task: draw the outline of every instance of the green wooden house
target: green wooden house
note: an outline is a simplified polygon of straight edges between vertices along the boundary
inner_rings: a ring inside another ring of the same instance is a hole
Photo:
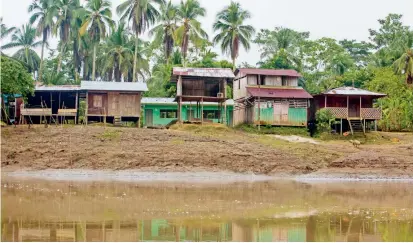
[[[173,121],[178,119],[178,104],[174,98],[159,98],[143,97],[141,103],[142,103],[143,117],[143,127],[162,127]],[[204,122],[217,123],[224,123],[221,114],[225,110],[215,102],[204,102],[203,115]],[[200,118],[199,110],[196,102],[182,102],[182,120],[185,121],[191,120],[194,118]],[[226,100],[226,119],[227,117],[226,125],[232,126],[233,120],[233,108],[234,104],[233,100]]]

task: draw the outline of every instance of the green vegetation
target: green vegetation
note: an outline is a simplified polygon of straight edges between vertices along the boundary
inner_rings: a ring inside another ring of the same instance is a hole
[[[10,95],[19,94],[26,96],[34,92],[34,83],[32,78],[27,69],[18,61],[8,57],[1,55],[1,94],[6,94]]]
[[[317,126],[320,132],[330,133],[331,129],[331,125],[334,124],[335,120],[334,116],[333,115],[330,110],[324,109],[320,109],[322,110],[317,111],[316,116]]]
[[[109,0],[34,0],[28,7],[29,16],[28,23],[20,29],[1,23],[1,36],[4,49],[19,47],[12,57],[24,64],[34,78],[47,84],[75,84],[83,80],[113,80],[119,82],[146,81],[149,89],[144,96],[167,97],[175,96],[176,88],[170,81],[171,68],[178,66],[229,68],[234,69],[238,67],[282,69],[295,69],[303,75],[298,84],[313,94],[341,86],[353,86],[389,94],[374,105],[382,108],[384,116],[378,127],[387,131],[413,131],[413,77],[413,27],[403,23],[401,15],[392,13],[378,20],[378,28],[365,30],[369,35],[369,41],[361,41],[349,39],[336,40],[327,36],[316,39],[311,37],[311,33],[275,25],[273,29],[260,29],[255,36],[255,28],[247,24],[249,19],[261,17],[252,15],[238,3],[231,2],[217,13],[213,26],[214,35],[211,39],[205,31],[209,27],[202,24],[201,19],[209,14],[201,0],[184,0],[177,4],[167,0],[125,0],[118,6],[113,6]],[[241,48],[248,50],[253,43],[260,47],[261,60],[257,63],[236,63]],[[48,42],[51,37],[58,38],[59,43],[56,49],[49,49]],[[212,50],[214,45],[218,46],[228,58],[223,60]],[[112,11],[113,7],[121,21],[115,24]],[[40,58],[33,49],[42,46]],[[140,38],[148,33],[150,38],[147,42]],[[49,51],[48,58],[44,57],[44,51]]]
[[[286,135],[292,135],[305,136],[303,137],[309,136],[309,134],[307,130],[307,128],[301,127],[274,127],[270,125],[266,126],[261,126],[259,131],[257,127],[258,126],[244,124],[236,127],[234,129],[250,133],[261,134],[265,134]]]
[[[120,139],[120,136],[122,132],[121,130],[117,130],[109,128],[110,129],[105,129],[105,130],[100,136],[101,139],[108,140],[115,140]]]

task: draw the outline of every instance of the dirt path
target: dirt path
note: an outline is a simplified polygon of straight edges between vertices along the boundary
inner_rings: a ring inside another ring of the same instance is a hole
[[[397,144],[371,145],[366,145],[357,150],[346,142],[341,142],[312,144],[308,143],[293,143],[268,136],[246,134],[229,129],[215,129],[204,131],[152,130],[147,129],[125,128],[81,127],[53,127],[45,128],[40,126],[29,129],[24,126],[15,128],[9,127],[2,129],[1,136],[1,161],[3,170],[36,169],[103,169],[124,170],[128,169],[163,172],[207,171],[211,172],[224,171],[243,173],[268,174],[285,174],[294,175],[314,173],[340,173],[346,175],[363,175],[371,174],[386,177],[413,177],[413,142],[409,143],[410,136]]]

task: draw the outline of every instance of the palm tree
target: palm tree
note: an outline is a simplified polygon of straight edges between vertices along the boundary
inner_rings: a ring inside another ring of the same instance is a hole
[[[136,57],[136,65],[133,66],[134,70],[135,68],[136,75],[140,75],[144,80],[145,78],[145,74],[149,74],[150,73],[149,68],[150,68],[149,61],[147,57],[150,50],[148,49],[149,43],[141,40],[135,41],[136,36],[132,36],[129,41],[130,42],[126,45],[132,50],[137,50],[135,51]],[[132,82],[134,81],[134,77],[136,82],[137,78],[137,77],[133,76],[133,69],[128,71],[128,77],[127,81]],[[138,46],[136,46],[136,43],[138,43]],[[126,72],[125,75],[126,77]]]
[[[17,28],[13,27],[8,28],[3,22],[3,18],[1,16],[0,20],[1,34],[1,39],[5,38],[6,37],[10,34],[14,32],[16,29]]]
[[[53,30],[54,34],[59,33],[61,43],[57,69],[57,72],[60,72],[61,68],[62,58],[65,46],[69,39],[71,34],[72,26],[73,21],[75,16],[74,16],[78,8],[80,8],[80,4],[79,0],[57,0],[56,5],[58,12],[57,19]]]
[[[149,31],[149,36],[155,36],[154,41],[157,44],[163,43],[164,47],[164,51],[167,63],[169,63],[171,55],[173,51],[175,40],[175,33],[177,29],[177,7],[170,2],[161,4],[160,9],[160,15],[159,20],[161,23]]]
[[[213,42],[216,43],[221,43],[221,48],[224,53],[230,54],[232,59],[233,64],[233,68],[235,71],[235,61],[239,54],[239,49],[240,43],[248,52],[250,45],[251,37],[255,34],[255,29],[250,25],[245,25],[244,22],[251,17],[250,13],[248,11],[241,9],[240,3],[231,2],[230,6],[227,7],[223,10],[217,14],[217,20],[213,26],[214,31],[219,31],[219,33],[214,37]]]
[[[403,74],[406,76],[406,83],[409,84],[413,84],[413,51],[412,49],[408,49],[400,58],[395,61],[393,65],[394,65],[395,71],[396,73]]]
[[[6,49],[18,47],[22,47],[12,57],[26,64],[29,69],[29,72],[33,72],[34,77],[35,72],[39,67],[40,59],[38,55],[34,49],[42,45],[42,41],[36,41],[36,30],[29,24],[27,24],[20,29],[19,29],[12,35],[11,42],[1,47]]]
[[[84,19],[81,27],[79,31],[80,35],[85,35],[87,30],[89,34],[93,45],[93,53],[92,80],[95,80],[96,68],[96,51],[97,45],[100,41],[100,40],[106,36],[109,28],[113,29],[114,23],[112,19],[111,5],[108,0],[91,0],[87,2],[85,12]]]
[[[53,0],[34,0],[28,9],[28,12],[34,14],[30,18],[30,24],[37,22],[37,35],[42,35],[42,41],[41,58],[39,76],[39,82],[41,82],[42,78],[44,55],[44,48],[51,33],[52,29],[54,25],[54,21],[53,19],[56,14],[56,8]]]
[[[201,23],[196,18],[205,16],[206,12],[205,8],[201,7],[201,6],[198,0],[186,0],[185,2],[181,1],[180,5],[177,11],[177,15],[182,25],[177,29],[176,33],[181,46],[181,50],[184,66],[186,66],[185,60],[186,60],[189,43],[190,40],[196,45],[200,40],[204,39],[208,39],[208,35],[201,27]]]
[[[155,23],[159,16],[159,13],[154,4],[162,4],[165,0],[127,0],[121,4],[117,7],[117,11],[118,15],[121,15],[121,21],[127,21],[132,23],[132,28],[135,34],[135,49],[134,53],[133,74],[133,81],[136,81],[137,77],[137,64],[138,59],[139,35],[145,32],[149,27]]]
[[[105,71],[113,69],[114,73],[115,81],[120,82],[122,77],[122,75],[127,76],[128,71],[132,65],[133,55],[133,51],[128,44],[128,34],[124,23],[120,22],[117,26],[116,30],[113,32],[106,42],[107,55],[105,59],[105,63],[104,68]]]

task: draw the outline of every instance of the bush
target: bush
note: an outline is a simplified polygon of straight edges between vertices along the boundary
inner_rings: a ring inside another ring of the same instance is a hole
[[[332,124],[335,124],[335,119],[331,111],[327,109],[322,109],[316,112],[316,116],[317,126],[320,132],[325,132],[330,133]]]

